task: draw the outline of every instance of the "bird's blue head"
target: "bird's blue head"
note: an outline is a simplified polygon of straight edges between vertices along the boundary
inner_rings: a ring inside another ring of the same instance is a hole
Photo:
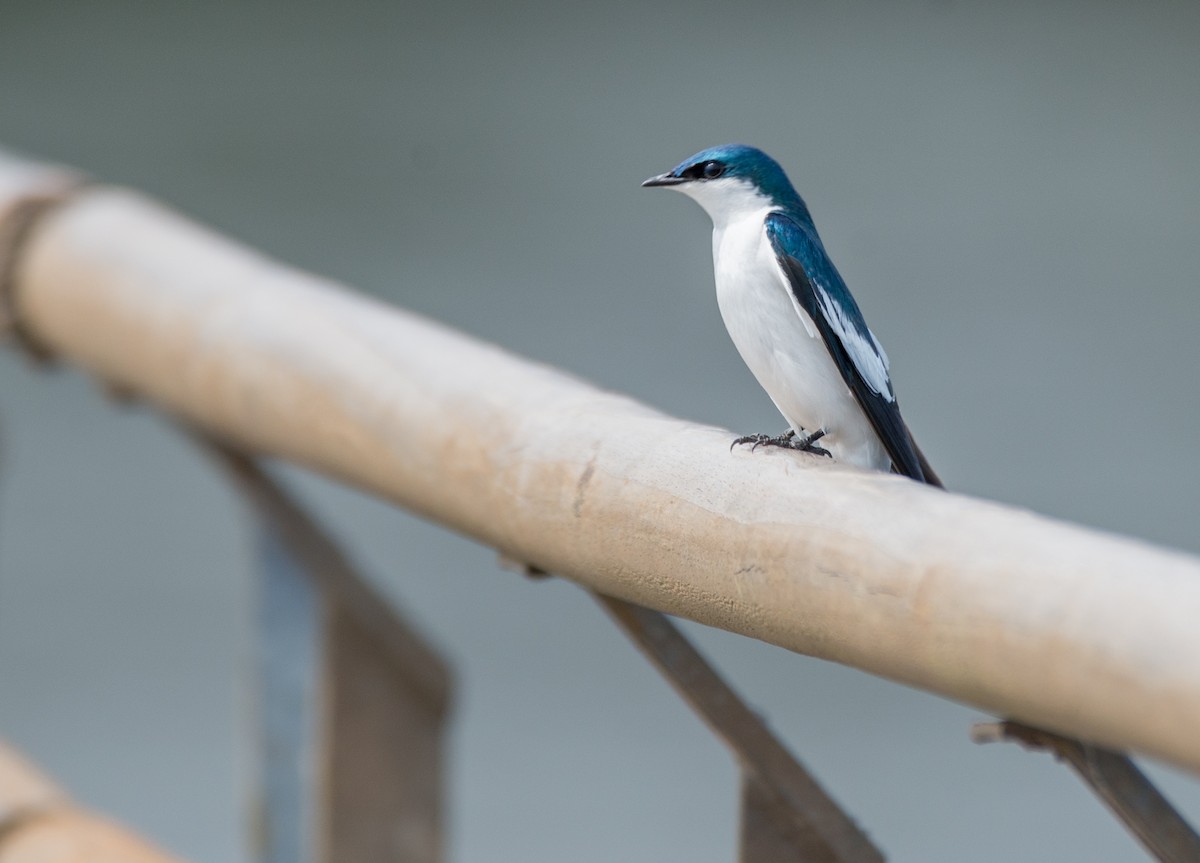
[[[759,149],[744,145],[733,144],[708,148],[686,159],[669,172],[649,178],[642,185],[648,187],[671,187],[696,199],[715,220],[746,208],[760,209],[764,207],[802,211],[807,217],[807,209],[778,163]]]

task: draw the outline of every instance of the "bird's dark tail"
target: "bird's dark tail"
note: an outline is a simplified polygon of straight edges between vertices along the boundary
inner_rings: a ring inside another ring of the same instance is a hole
[[[926,483],[936,487],[944,489],[944,485],[929,463],[921,450],[914,440],[913,445],[917,455],[924,477]]]
[[[930,466],[929,461],[922,452],[915,441],[912,447],[917,450],[917,458],[920,462],[920,470],[925,476],[925,481],[931,485],[936,485],[940,490],[947,486],[942,485],[942,481]]]
[[[935,487],[945,489],[944,485],[930,464],[912,435],[910,430],[905,424],[905,429],[921,470],[924,482]],[[899,472],[893,468],[893,472]]]

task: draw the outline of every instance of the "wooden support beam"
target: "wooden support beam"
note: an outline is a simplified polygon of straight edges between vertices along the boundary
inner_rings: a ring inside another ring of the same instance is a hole
[[[260,659],[263,777],[260,802],[259,857],[265,863],[438,863],[442,858],[443,736],[452,682],[448,667],[387,601],[357,574],[330,536],[249,458],[213,443],[209,448],[234,480],[259,517],[262,576],[260,599]]]
[[[977,742],[1014,741],[1029,749],[1047,751],[1060,761],[1065,761],[1145,848],[1152,855],[1163,863],[1193,863],[1200,860],[1200,837],[1128,757],[1093,745],[1014,722],[980,723],[972,728],[972,738]]]
[[[739,760],[743,776],[741,802],[740,863],[782,863],[799,859],[811,863],[883,863],[882,853],[772,733],[761,718],[751,711],[664,614],[596,593],[595,598],[684,699]]]

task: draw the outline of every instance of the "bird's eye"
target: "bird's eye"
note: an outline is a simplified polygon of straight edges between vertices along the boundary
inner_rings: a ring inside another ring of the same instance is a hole
[[[718,161],[707,161],[702,168],[702,176],[706,179],[714,179],[720,177],[725,171],[725,165]]]

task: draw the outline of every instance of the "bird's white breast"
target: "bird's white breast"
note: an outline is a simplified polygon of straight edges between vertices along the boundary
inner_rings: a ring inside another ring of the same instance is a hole
[[[828,434],[819,442],[838,459],[872,469],[889,470],[891,460],[840,374],[811,318],[796,302],[766,234],[764,220],[771,207],[743,211],[714,223],[713,246],[717,300],[723,320],[742,358],[793,429],[811,432],[824,427]]]

